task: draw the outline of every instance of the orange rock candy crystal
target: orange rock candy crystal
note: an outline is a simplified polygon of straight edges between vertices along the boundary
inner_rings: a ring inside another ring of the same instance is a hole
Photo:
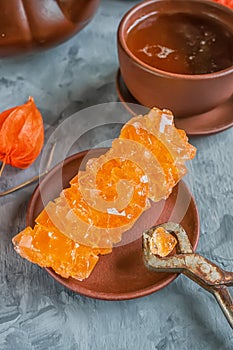
[[[130,229],[144,211],[150,207],[150,200],[157,201],[168,197],[173,188],[186,173],[185,161],[192,159],[195,155],[196,149],[189,144],[185,132],[175,128],[172,113],[167,110],[161,110],[154,108],[147,115],[134,117],[125,124],[121,131],[119,138],[114,140],[110,149],[104,155],[88,160],[85,171],[80,171],[70,182],[70,187],[63,190],[58,198],[48,204],[37,218],[34,229],[28,227],[13,239],[16,251],[23,257],[43,267],[51,267],[57,273],[64,277],[71,277],[82,280],[89,276],[97,262],[100,254],[110,253],[115,243],[120,242],[123,233]],[[167,251],[165,237],[159,235],[162,240],[159,244]]]
[[[165,257],[169,255],[173,250],[177,244],[177,240],[171,233],[167,232],[164,228],[160,227],[158,227],[154,232],[150,240],[150,249],[151,253],[157,255],[161,257]]]

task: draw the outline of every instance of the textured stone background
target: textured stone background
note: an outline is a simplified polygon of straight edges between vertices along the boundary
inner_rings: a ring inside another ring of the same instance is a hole
[[[75,294],[59,285],[41,269],[20,258],[12,249],[11,238],[25,226],[25,214],[28,201],[35,185],[0,199],[0,350],[52,350],[141,349],[173,350],[182,349],[228,350],[233,349],[233,334],[213,297],[194,283],[181,276],[166,288],[152,295],[140,299],[118,302],[107,302],[89,299]],[[116,49],[116,30],[123,13],[138,1],[114,0],[103,0],[100,9],[91,24],[75,37],[59,47],[34,55],[0,61],[0,92],[1,110],[23,102],[32,94],[43,114],[48,130],[71,113],[79,109],[102,102],[117,101],[115,85],[115,77],[118,64]],[[233,187],[232,183],[233,161],[233,128],[222,133],[210,137],[192,138],[191,142],[198,148],[197,156],[192,163],[190,185],[199,208],[201,223],[201,235],[198,250],[226,269],[233,270]],[[29,177],[38,171],[38,162],[30,170],[20,171],[6,167],[3,177],[0,181],[1,191]],[[105,130],[98,132],[98,140],[107,135]]]

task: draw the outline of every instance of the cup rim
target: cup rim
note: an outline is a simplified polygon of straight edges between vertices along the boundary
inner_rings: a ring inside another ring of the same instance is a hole
[[[139,10],[153,3],[166,1],[168,0],[145,0],[137,4],[128,10],[122,18],[120,22],[118,27],[117,36],[118,44],[127,55],[131,59],[132,59],[135,65],[151,74],[158,76],[170,78],[177,78],[185,80],[198,80],[219,78],[228,74],[233,73],[233,63],[231,66],[219,71],[211,73],[199,74],[187,74],[175,73],[162,70],[151,66],[146,63],[133,54],[131,50],[127,47],[126,38],[125,27],[128,21],[134,13],[135,14]],[[216,2],[212,0],[188,0],[189,2],[204,3],[210,6],[218,9],[232,15],[232,21],[233,19],[233,10],[232,10],[226,6]],[[185,0],[174,0],[178,2],[182,2]]]

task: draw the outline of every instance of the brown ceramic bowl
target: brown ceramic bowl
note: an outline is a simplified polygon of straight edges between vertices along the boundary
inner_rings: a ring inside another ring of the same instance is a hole
[[[142,240],[141,236],[143,231],[156,224],[166,222],[170,220],[181,223],[188,234],[194,250],[197,246],[199,235],[199,219],[196,204],[185,183],[181,181],[175,188],[167,200],[152,204],[151,208],[143,213],[133,228],[126,233],[124,244],[114,247],[112,253],[100,257],[99,261],[88,279],[81,281],[72,278],[66,279],[58,275],[50,268],[46,269],[49,274],[61,284],[78,293],[90,297],[108,300],[119,300],[135,298],[147,295],[165,287],[177,277],[177,274],[171,273],[158,273],[150,271],[146,268],[143,262],[142,251]],[[87,151],[83,151],[68,158],[63,162],[54,167],[43,179],[35,190],[30,201],[27,213],[27,225],[34,226],[36,218],[47,203],[57,197],[63,189],[69,186],[69,181],[77,174],[79,167],[83,168],[83,159],[87,160]],[[97,157],[107,151],[106,149],[94,149],[89,156]]]
[[[122,19],[118,29],[118,53],[121,73],[127,87],[136,100],[145,106],[150,107],[156,106],[160,108],[165,108],[170,109],[174,113],[175,117],[183,117],[201,114],[210,110],[223,103],[230,98],[233,92],[233,65],[223,70],[212,73],[193,75],[171,73],[150,66],[134,55],[127,45],[127,36],[132,27],[139,21],[141,21],[152,13],[171,14],[184,13],[186,14],[208,16],[224,25],[232,34],[233,41],[233,10],[212,1],[204,0],[148,0],[140,3],[133,7]]]
[[[25,53],[51,47],[60,43],[66,40],[73,35],[81,30],[92,18],[98,7],[100,0],[44,0],[34,1],[10,0],[10,1],[0,1],[0,57],[8,56]]]

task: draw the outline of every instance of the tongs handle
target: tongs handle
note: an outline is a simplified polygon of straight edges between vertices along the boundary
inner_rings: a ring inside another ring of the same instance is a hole
[[[228,322],[232,329],[233,329],[233,300],[228,288],[226,284],[220,284],[212,285],[206,282],[204,282],[202,278],[199,278],[199,276],[195,276],[189,269],[185,269],[181,271],[181,272],[192,280],[212,294],[213,294]]]
[[[233,300],[229,291],[227,287],[225,286],[218,286],[214,288],[213,289],[213,293],[217,301],[223,312],[231,327],[233,328]]]
[[[151,270],[158,272],[178,272],[182,273],[214,295],[229,323],[233,329],[233,300],[227,287],[228,286],[233,286],[233,273],[231,272],[225,271],[207,259],[200,255],[193,252],[187,233],[179,224],[171,223],[166,223],[152,228],[143,233],[143,256],[145,265]],[[161,258],[150,251],[150,241],[155,231],[158,227],[162,227],[167,231],[173,234],[178,240],[178,249],[179,253],[174,255]]]

